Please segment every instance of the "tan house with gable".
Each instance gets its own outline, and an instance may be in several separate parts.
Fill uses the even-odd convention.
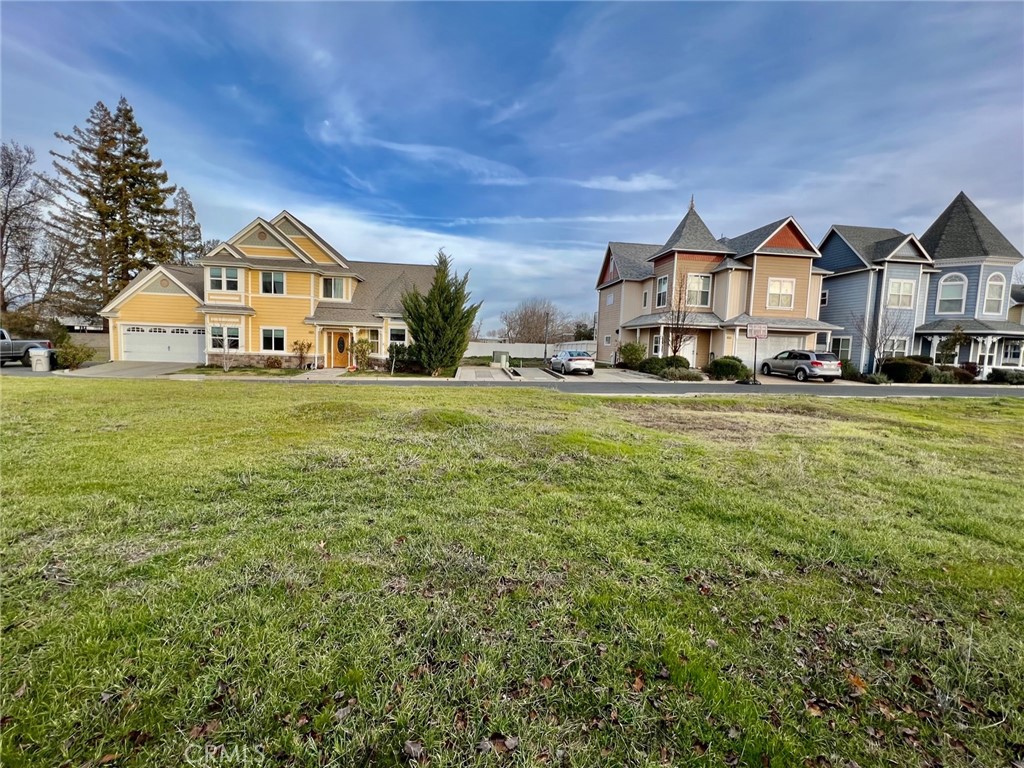
[[[99,313],[110,321],[110,360],[219,363],[225,350],[237,364],[265,364],[267,358],[278,357],[287,366],[298,362],[292,344],[301,339],[311,343],[306,359],[315,365],[342,368],[352,364],[351,346],[357,339],[369,339],[373,357],[386,358],[389,343],[412,343],[402,316],[401,296],[414,287],[426,292],[434,276],[434,266],[351,261],[286,210],[270,221],[258,218],[191,266],[160,265],[139,275]]]
[[[690,209],[664,245],[609,242],[598,281],[599,302],[597,330],[598,361],[614,363],[621,345],[635,341],[645,346],[650,357],[671,355],[671,337],[676,334],[684,339],[679,352],[695,366],[704,366],[715,357],[733,354],[752,366],[755,346],[746,337],[747,324],[767,324],[769,337],[758,344],[758,357],[762,359],[789,348],[808,349],[827,348],[828,334],[837,327],[818,320],[822,278],[828,272],[815,266],[821,254],[791,216],[733,238],[715,239],[690,202]]]

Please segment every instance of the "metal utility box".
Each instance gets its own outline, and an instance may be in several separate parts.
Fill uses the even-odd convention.
[[[494,351],[492,354],[492,364],[504,368],[509,368],[510,354],[506,351]]]

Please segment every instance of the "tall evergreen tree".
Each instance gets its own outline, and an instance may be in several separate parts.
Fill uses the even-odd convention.
[[[438,252],[433,283],[425,296],[416,289],[403,295],[402,300],[404,318],[412,335],[420,363],[435,377],[445,368],[455,366],[463,356],[468,345],[473,324],[482,303],[468,304],[470,295],[467,289],[468,271],[461,279],[452,269],[450,257],[442,249]]]
[[[72,251],[74,290],[78,313],[92,315],[108,302],[141,270],[174,259],[176,210],[168,201],[175,191],[159,161],[150,157],[146,139],[127,100],[122,97],[114,114],[100,101],[93,108],[84,128],[74,127],[70,134],[54,134],[71,147],[66,153],[52,151],[56,176],[54,186],[59,196],[58,211],[52,221],[52,230]]]
[[[175,197],[175,240],[174,245],[176,258],[180,264],[186,264],[205,255],[204,246],[200,224],[197,220],[196,213],[189,194],[184,187],[180,187]]]

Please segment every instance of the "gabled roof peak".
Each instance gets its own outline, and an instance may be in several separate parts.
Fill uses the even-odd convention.
[[[1014,258],[1024,258],[1014,245],[1010,242],[962,190],[957,195],[919,240],[935,261],[947,259],[998,256]]]
[[[716,240],[695,209],[695,197],[691,196],[690,204],[686,214],[660,250],[651,257],[652,259],[675,251],[681,251],[733,255],[733,251],[723,244]]]

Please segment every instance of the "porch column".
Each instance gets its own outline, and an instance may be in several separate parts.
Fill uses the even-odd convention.
[[[314,325],[314,348],[313,371],[318,368],[319,347],[320,337],[320,330],[318,325]]]
[[[357,340],[357,333],[358,331],[357,327],[351,326],[350,331],[351,336],[348,349],[349,367],[356,365],[353,352],[355,343]]]
[[[937,354],[938,344],[942,341],[943,337],[935,335],[927,337],[930,344],[930,354],[933,360],[937,364],[939,364]]]
[[[659,348],[659,357],[665,357],[664,352],[666,344],[666,341],[664,333],[664,326],[659,326],[660,343]]]

